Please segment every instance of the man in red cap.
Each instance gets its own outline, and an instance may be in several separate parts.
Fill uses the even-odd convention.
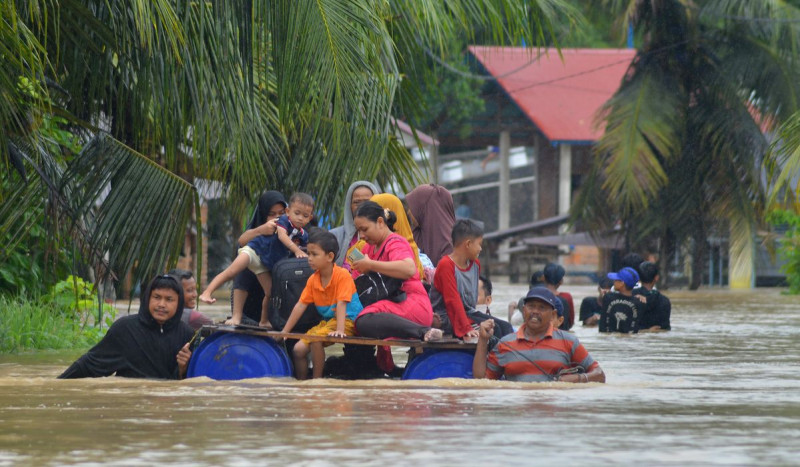
[[[605,374],[574,335],[554,328],[552,323],[556,313],[556,296],[545,287],[534,287],[526,294],[523,310],[524,323],[516,333],[504,336],[490,353],[487,345],[493,333],[493,320],[481,322],[479,339],[473,362],[473,378],[506,379],[512,381],[536,382],[560,381],[577,383],[596,382],[605,382]]]

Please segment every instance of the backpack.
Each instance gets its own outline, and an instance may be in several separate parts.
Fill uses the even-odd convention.
[[[268,313],[268,318],[273,328],[278,331],[282,329],[300,297],[308,279],[314,273],[313,269],[309,266],[307,258],[296,258],[292,257],[281,260],[275,263],[271,271],[272,279],[272,287]],[[310,303],[304,313],[292,330],[292,332],[303,333],[312,327],[320,323],[321,318],[314,305]]]

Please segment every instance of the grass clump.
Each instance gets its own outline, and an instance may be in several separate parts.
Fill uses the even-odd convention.
[[[14,297],[0,296],[0,353],[12,353],[31,350],[54,349],[75,349],[86,348],[98,342],[115,318],[117,312],[112,306],[103,304],[103,329],[96,323],[97,301],[92,296],[89,284],[77,277],[71,276],[53,287],[49,293],[37,299],[20,296]]]
[[[94,327],[84,326],[65,317],[54,303],[45,301],[37,301],[19,297],[15,298],[0,297],[0,353],[14,353],[28,350],[51,349],[66,349],[85,348],[98,342],[100,331]]]

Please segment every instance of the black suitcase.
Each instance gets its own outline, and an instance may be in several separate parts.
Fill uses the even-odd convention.
[[[278,331],[282,330],[292,311],[300,297],[308,279],[314,273],[313,269],[309,266],[307,258],[296,258],[292,257],[278,261],[272,268],[272,287],[268,313],[268,318],[274,330]],[[292,332],[304,333],[322,320],[314,305],[310,304],[298,322],[293,328]]]

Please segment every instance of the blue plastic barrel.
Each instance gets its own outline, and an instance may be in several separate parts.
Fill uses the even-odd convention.
[[[216,380],[239,380],[249,378],[272,377],[283,377],[292,376],[292,366],[286,351],[271,338],[242,334],[218,332],[205,339],[198,347],[192,355],[187,372],[187,377],[206,376]]]
[[[404,380],[414,379],[419,380],[428,380],[440,378],[465,378],[470,379],[473,377],[472,373],[473,353],[468,351],[454,350],[434,350],[426,349],[422,355],[415,358],[409,363],[404,372],[402,378]]]

